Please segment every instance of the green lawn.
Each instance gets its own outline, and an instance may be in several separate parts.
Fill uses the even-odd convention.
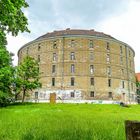
[[[0,108],[0,140],[125,140],[124,120],[140,120],[140,105],[133,105],[129,108],[120,107],[119,105],[113,105],[79,104],[58,104],[54,105],[46,104],[28,104],[26,105],[15,105],[4,108]]]

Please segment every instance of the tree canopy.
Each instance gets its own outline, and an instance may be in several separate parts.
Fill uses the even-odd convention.
[[[16,82],[15,82],[17,85],[20,92],[22,91],[23,95],[22,93],[22,102],[24,102],[25,97],[29,91],[33,91],[31,90],[41,87],[41,83],[39,81],[39,66],[38,62],[33,58],[28,56],[26,57],[25,57],[22,63],[19,63],[21,64],[17,67],[16,76]]]
[[[8,32],[12,33],[13,36],[17,36],[20,30],[22,32],[26,31],[29,32],[28,28],[27,27],[28,24],[27,19],[24,15],[23,10],[22,12],[22,8],[26,8],[28,7],[28,3],[23,0],[1,0],[0,3],[0,32],[1,37],[0,37],[3,42],[5,40],[5,36],[6,34],[4,33],[10,33]]]
[[[13,36],[17,36],[19,32],[29,32],[27,19],[24,14],[22,10],[24,9],[22,8],[26,8],[28,7],[28,3],[23,0],[0,0],[0,103],[4,101],[7,96],[11,94],[11,87],[13,83],[12,77],[13,75],[13,69],[11,55],[6,49],[7,41],[6,35],[10,32]],[[14,49],[14,46],[13,47]]]

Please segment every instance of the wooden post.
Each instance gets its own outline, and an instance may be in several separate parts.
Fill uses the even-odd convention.
[[[140,140],[140,122],[138,121],[132,121],[126,120],[125,123],[125,128],[126,136],[126,140]]]
[[[50,103],[54,103],[52,104],[56,103],[56,93],[50,93]]]

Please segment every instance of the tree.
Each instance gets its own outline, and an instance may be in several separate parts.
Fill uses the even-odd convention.
[[[139,104],[140,102],[140,82],[138,81],[136,81],[137,93],[137,98]]]
[[[11,95],[12,97],[11,88],[12,79],[13,71],[12,62],[10,54],[5,48],[0,48],[0,106],[5,106],[9,103],[8,99]]]
[[[17,66],[15,67],[14,68],[13,76],[12,80],[13,78],[12,85],[12,91],[15,97],[15,100],[17,100],[17,98],[20,93],[22,89],[21,88],[21,80],[19,76],[18,75],[18,70],[17,72],[18,68]]]
[[[22,103],[24,102],[25,98],[25,97],[29,91],[33,91],[31,90],[41,87],[41,83],[39,81],[39,66],[38,62],[33,58],[28,56],[25,58],[24,58],[23,62],[20,64],[19,65],[17,68],[16,79],[17,79],[15,83],[15,85],[17,81],[18,85],[18,90],[20,89],[21,92],[22,90]]]
[[[27,18],[25,17],[23,11],[22,13],[22,8],[27,8],[28,6],[27,2],[24,1],[26,0],[1,0],[0,3],[0,14],[1,12],[0,17],[0,33],[2,42],[5,42],[5,46],[6,45],[5,34],[6,36],[5,32],[7,33],[11,32],[13,36],[17,36],[20,30],[22,32],[26,31],[29,32],[28,28],[27,27],[28,23],[27,22]]]
[[[10,32],[13,36],[17,36],[19,32],[25,32],[23,31],[29,32],[28,28],[27,27],[28,24],[27,19],[24,15],[23,11],[22,10],[23,8],[27,8],[28,6],[27,2],[24,1],[26,0],[0,0],[0,107],[2,102],[2,104],[3,104],[7,97],[11,95],[12,78],[13,72],[12,61],[10,53],[8,52],[6,48],[7,42],[6,34]]]

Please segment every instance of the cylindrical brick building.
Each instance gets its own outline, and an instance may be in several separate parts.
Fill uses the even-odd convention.
[[[125,101],[135,101],[135,93],[136,89],[135,82],[136,84],[135,76],[134,59],[135,53],[133,49],[127,44],[116,39],[109,35],[105,34],[101,32],[97,32],[93,30],[81,30],[65,29],[67,30],[56,31],[46,34],[24,45],[18,52],[19,62],[22,62],[23,58],[28,55],[33,57],[39,61],[40,71],[40,81],[42,84],[42,88],[35,91],[32,95],[33,97],[36,96],[40,99],[48,100],[49,94],[53,92],[57,93],[57,98],[64,100],[80,100],[78,101],[87,100],[102,100]]]

